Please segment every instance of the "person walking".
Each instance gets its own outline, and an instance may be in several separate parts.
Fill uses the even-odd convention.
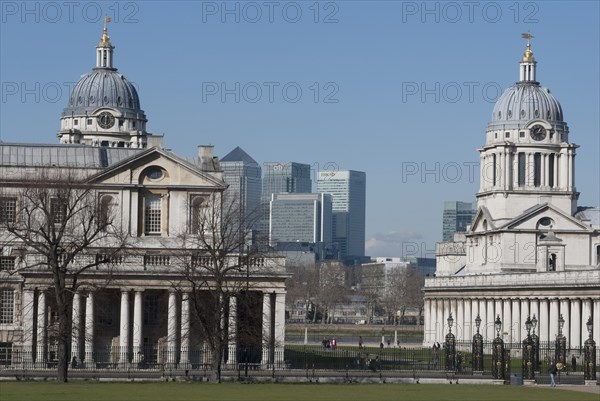
[[[554,360],[550,363],[549,370],[551,383],[550,384],[551,387],[556,387],[556,381],[557,367],[555,362]]]
[[[358,345],[359,343],[359,348],[363,348],[363,340],[362,336],[359,336],[359,340]]]
[[[572,354],[571,358],[572,372],[576,372],[576,368],[577,362],[576,358],[574,354]]]

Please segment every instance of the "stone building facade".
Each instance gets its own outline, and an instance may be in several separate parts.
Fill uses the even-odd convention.
[[[589,317],[593,319],[593,338],[600,344],[600,208],[578,207],[578,193],[575,186],[575,158],[577,146],[573,141],[560,104],[551,92],[537,82],[535,61],[529,40],[519,67],[519,81],[503,93],[494,106],[492,117],[485,134],[485,144],[480,150],[480,188],[477,194],[477,211],[466,233],[456,235],[453,241],[439,243],[436,250],[437,266],[436,277],[425,279],[425,344],[442,341],[448,330],[446,321],[451,312],[456,323],[453,331],[459,340],[470,340],[475,332],[475,317],[480,315],[483,337],[491,341],[496,335],[493,327],[496,316],[502,318],[504,341],[522,341],[526,333],[524,324],[528,316],[538,318],[537,332],[542,342],[553,341],[558,333],[560,315],[565,320],[563,331],[571,348],[581,348],[588,337],[586,326]]]

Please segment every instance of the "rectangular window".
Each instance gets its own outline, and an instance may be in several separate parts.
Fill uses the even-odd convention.
[[[0,224],[14,223],[16,219],[16,197],[0,197]]]
[[[4,270],[5,271],[11,271],[15,269],[16,259],[15,257],[11,256],[0,256],[0,271]]]
[[[87,119],[87,125],[92,125],[93,121],[92,119]]]
[[[66,215],[66,205],[58,198],[51,198],[50,203],[50,219],[53,223],[57,224],[61,224],[64,220]]]
[[[74,122],[74,126],[77,126],[78,124],[78,119],[75,119]]]
[[[10,343],[0,342],[0,366],[8,366],[12,364],[12,343]]]
[[[519,153],[518,154],[518,186],[524,186],[525,184],[525,167],[526,163],[525,162],[525,153],[521,152]]]
[[[519,137],[521,138],[525,138],[525,133],[526,132],[522,131],[519,133]]]
[[[145,217],[144,222],[145,234],[161,234],[161,206],[162,200],[160,195],[148,194],[145,198]]]
[[[14,308],[14,301],[13,290],[9,288],[0,288],[0,324],[13,324]]]
[[[206,205],[206,197],[198,195],[194,195],[190,197],[190,214],[189,218],[190,224],[190,233],[198,233],[202,229],[204,217],[203,215],[204,209]]]
[[[539,187],[541,184],[541,155],[539,152],[534,154],[534,186]]]
[[[505,132],[505,138],[510,138],[510,132]]]

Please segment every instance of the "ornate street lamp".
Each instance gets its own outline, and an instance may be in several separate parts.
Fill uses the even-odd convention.
[[[494,379],[499,380],[504,380],[504,344],[502,339],[500,336],[500,332],[502,328],[502,323],[499,315],[498,314],[494,324],[496,331],[496,337],[493,341],[492,368],[492,374]]]
[[[481,319],[478,313],[475,321],[477,332],[473,337],[472,344],[472,372],[480,372],[481,375],[483,371],[483,338],[480,332]]]
[[[539,356],[540,342],[539,337],[536,333],[536,329],[538,322],[537,318],[536,317],[534,313],[531,323],[532,322],[533,333],[531,336],[534,344],[533,353],[533,366],[535,371],[539,373]]]
[[[564,326],[565,321],[561,313],[558,320],[558,333],[556,337],[555,346],[555,361],[558,366],[559,362],[563,367],[566,362],[566,337],[562,334],[562,330]]]
[[[586,324],[588,332],[589,338],[585,341],[584,348],[584,380],[596,381],[596,345],[593,339],[593,320],[591,315]]]
[[[445,363],[446,371],[456,371],[455,357],[456,359],[455,341],[455,337],[452,333],[451,330],[454,320],[452,317],[452,313],[451,313],[447,320],[449,331],[445,338],[445,346],[446,354],[445,352],[446,359]]]
[[[535,344],[531,334],[531,330],[533,326],[533,322],[528,315],[525,325],[527,332],[527,338],[523,341],[522,346],[523,359],[522,360],[522,375],[524,380],[535,380],[534,357],[534,350]]]

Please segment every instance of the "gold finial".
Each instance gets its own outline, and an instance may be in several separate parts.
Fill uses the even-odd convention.
[[[110,38],[107,33],[107,23],[112,22],[112,18],[110,17],[105,17],[104,20],[104,25],[103,34],[101,38],[101,43],[110,43]]]
[[[526,33],[522,33],[522,38],[527,39],[527,43],[526,48],[522,61],[525,62],[534,62],[533,52],[531,50],[531,46],[530,42],[531,38],[534,38],[534,36],[530,34],[530,30]]]

